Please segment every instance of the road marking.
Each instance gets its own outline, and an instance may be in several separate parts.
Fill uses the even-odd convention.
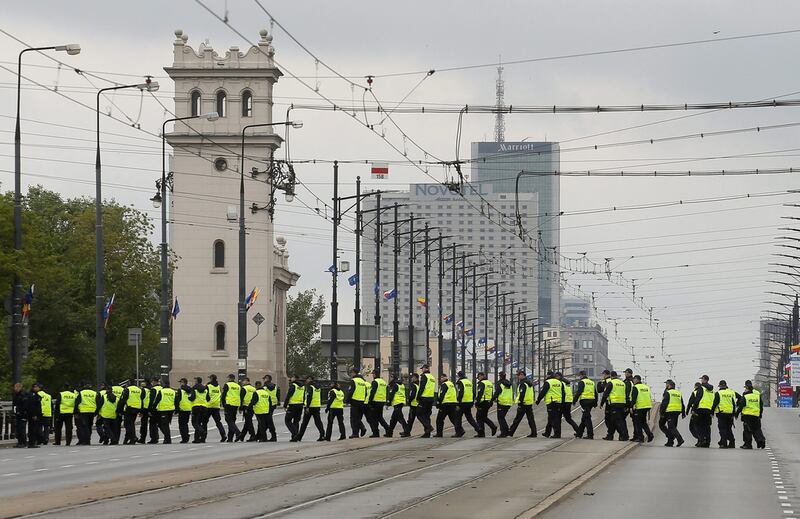
[[[778,490],[777,493],[780,494],[785,494],[788,493],[784,490]]]
[[[781,500],[788,500],[788,497],[786,496],[779,496],[777,497]]]
[[[7,477],[19,475],[19,473],[8,473],[0,475],[2,477]]]
[[[100,462],[96,461],[89,461],[91,462],[87,462],[84,464],[89,465],[97,464]]]
[[[120,461],[120,459],[118,458],[110,458],[112,459],[107,460],[111,462]]]
[[[151,456],[157,456],[161,455],[161,453],[152,453]]]
[[[134,455],[129,457],[132,459],[135,459],[143,457],[140,455]]]
[[[779,504],[783,507],[788,507],[792,505],[789,503],[781,503]]]
[[[25,456],[24,459],[30,459],[35,457],[31,455],[32,456]]]
[[[70,468],[74,466],[73,464],[67,464],[69,465],[64,465],[59,468]]]
[[[35,469],[34,472],[40,472],[47,471],[50,469],[46,468],[41,468],[39,469]]]
[[[4,462],[11,461],[11,458],[7,458],[0,460],[0,462]]]
[[[79,451],[77,450],[73,450],[69,451],[71,453],[75,453]]]

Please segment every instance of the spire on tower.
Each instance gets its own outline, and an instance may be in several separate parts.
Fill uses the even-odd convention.
[[[503,108],[504,110],[504,81],[502,76],[503,68],[499,62],[497,69],[498,75],[496,82],[496,107],[497,111],[496,113],[494,133],[495,135],[495,142],[504,142],[505,126]]]

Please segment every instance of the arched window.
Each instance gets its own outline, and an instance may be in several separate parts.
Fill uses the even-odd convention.
[[[252,94],[249,90],[245,90],[242,95],[242,117],[252,117]]]
[[[190,116],[197,116],[201,114],[201,94],[198,90],[191,91],[190,100]]]
[[[226,328],[225,323],[219,322],[215,324],[214,330],[215,334],[214,339],[215,351],[225,351]]]
[[[216,240],[213,245],[213,262],[214,268],[225,268],[225,245],[224,241],[220,240]]]
[[[226,117],[227,113],[227,100],[225,91],[217,91],[216,98],[216,111],[219,117]]]

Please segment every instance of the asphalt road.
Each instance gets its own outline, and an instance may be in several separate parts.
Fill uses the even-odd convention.
[[[610,466],[540,517],[551,519],[570,517],[593,517],[600,509],[614,515],[633,515],[656,519],[670,519],[686,517],[771,518],[800,516],[800,497],[795,486],[800,468],[800,446],[797,442],[800,424],[796,409],[770,409],[765,409],[764,428],[768,450],[722,450],[715,448],[718,437],[715,431],[710,449],[695,448],[693,439],[688,432],[688,420],[681,420],[681,432],[687,442],[680,448],[665,448],[663,435],[659,433],[653,443],[644,445]],[[736,421],[737,445],[741,444],[741,423]]]
[[[317,517],[333,513],[345,517],[386,517],[422,513],[438,517],[470,517],[474,511],[493,504],[474,488],[485,484],[499,500],[494,508],[512,517],[529,508],[628,444],[621,442],[575,440],[564,428],[562,440],[524,438],[524,425],[513,440],[465,438],[364,439],[300,446],[285,441],[271,444],[226,444],[114,447],[61,450],[81,461],[63,460],[56,446],[35,451],[13,450],[13,454],[24,458],[12,460],[17,476],[0,476],[2,495],[17,495],[6,500],[6,508],[0,508],[0,516],[13,515],[14,505],[25,504],[25,490],[46,491],[29,497],[32,502],[76,490],[76,483],[90,484],[77,490],[84,495],[97,487],[97,501],[40,514],[45,517],[187,517],[210,516],[235,517]],[[118,497],[131,491],[122,480],[103,490],[101,481],[119,477],[157,480],[165,467],[203,467],[231,465],[221,476],[198,470],[182,480],[162,478],[155,489]],[[49,470],[32,473],[19,467],[44,462]],[[544,411],[538,408],[536,416],[540,431],[544,424]],[[62,504],[77,503],[66,498]]]

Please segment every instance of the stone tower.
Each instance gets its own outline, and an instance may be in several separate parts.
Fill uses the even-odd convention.
[[[245,170],[246,270],[247,292],[258,286],[262,292],[248,313],[248,375],[254,380],[269,372],[283,385],[286,379],[285,333],[286,293],[300,276],[288,270],[288,255],[285,238],[274,236],[273,226],[266,211],[250,212],[251,205],[263,206],[268,196],[268,186],[263,175],[254,178],[249,172],[255,167],[263,171],[282,140],[270,127],[249,130],[245,142],[245,165],[240,164],[242,128],[246,125],[272,122],[272,88],[281,75],[273,61],[272,37],[263,29],[258,44],[244,52],[233,46],[221,57],[206,41],[195,51],[188,43],[188,34],[176,29],[174,45],[174,64],[164,69],[175,82],[175,117],[186,117],[217,111],[220,118],[214,121],[200,119],[178,122],[166,137],[173,150],[174,190],[171,197],[169,242],[176,268],[173,275],[173,297],[179,298],[181,313],[172,323],[172,354],[171,381],[182,377],[218,375],[221,381],[228,373],[237,373],[238,230],[240,171]],[[252,320],[259,313],[264,320],[259,328]]]

